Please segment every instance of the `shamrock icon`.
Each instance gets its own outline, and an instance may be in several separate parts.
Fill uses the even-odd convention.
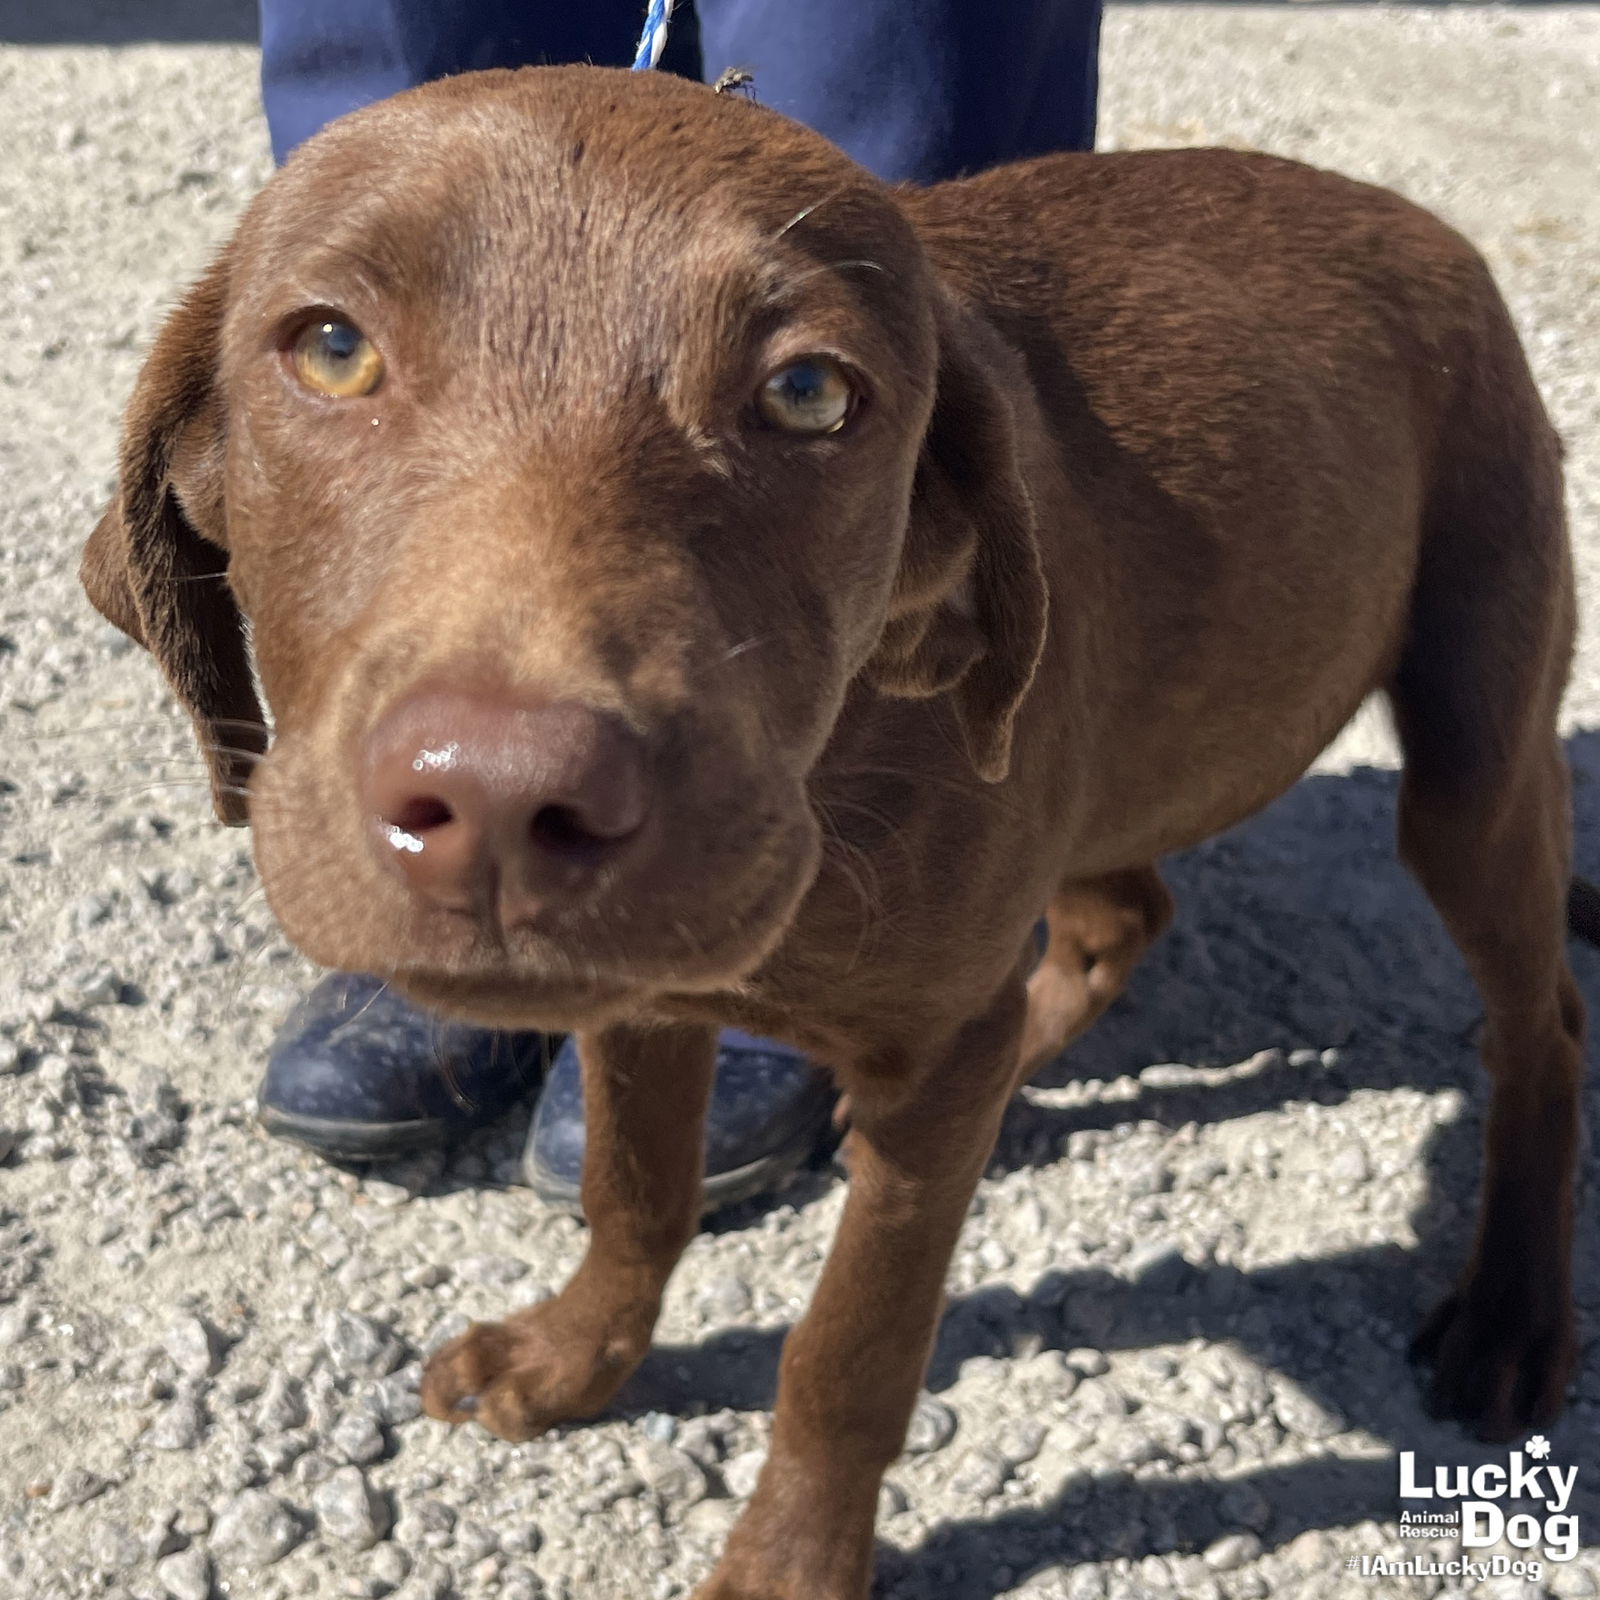
[[[1529,1456],[1538,1461],[1542,1461],[1550,1455],[1552,1447],[1548,1438],[1541,1434],[1536,1434],[1527,1441],[1526,1449]]]

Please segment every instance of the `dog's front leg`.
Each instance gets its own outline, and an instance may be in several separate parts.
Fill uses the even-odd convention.
[[[1027,998],[1019,975],[984,1015],[892,1071],[872,1062],[841,1076],[851,1096],[850,1191],[836,1238],[809,1310],[784,1346],[771,1449],[751,1501],[714,1573],[695,1600],[863,1600],[869,1589],[875,1513],[882,1473],[900,1452],[939,1316],[948,1260],[996,1136],[1015,1070]]]
[[[557,1298],[492,1323],[477,1324],[434,1354],[424,1374],[421,1398],[430,1416],[453,1422],[476,1420],[506,1439],[524,1440],[563,1420],[599,1413],[637,1367],[649,1346],[666,1282],[698,1224],[701,1191],[705,1114],[715,1058],[714,1030],[696,1026],[649,1028],[622,1026],[579,1037],[585,1100],[586,1142],[581,1198],[590,1227],[589,1248],[577,1272]]]

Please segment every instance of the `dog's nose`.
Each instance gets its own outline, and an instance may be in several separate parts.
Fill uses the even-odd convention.
[[[617,719],[573,701],[501,700],[441,692],[415,695],[387,712],[368,737],[361,795],[374,824],[374,848],[405,880],[416,895],[448,909],[497,919],[503,927],[531,920],[546,907],[581,897],[601,868],[624,853],[643,825],[649,801],[643,742]]]

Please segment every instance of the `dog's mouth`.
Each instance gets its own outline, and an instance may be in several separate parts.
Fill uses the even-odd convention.
[[[394,986],[428,1010],[487,1027],[565,1031],[594,1026],[649,1011],[651,999],[666,994],[710,994],[740,986],[760,967],[782,938],[815,869],[800,853],[789,856],[756,895],[717,928],[684,914],[673,919],[669,937],[641,942],[619,940],[600,906],[589,930],[566,939],[542,936],[444,967],[426,959],[398,964],[389,975]]]
[[[289,939],[314,960],[334,969],[375,973],[430,1012],[489,1027],[570,1031],[649,1012],[652,997],[721,992],[742,985],[777,948],[818,871],[821,849],[816,824],[807,809],[738,849],[708,833],[676,840],[641,881],[624,878],[544,924],[506,928],[415,901],[390,878],[334,844],[322,862],[304,851],[285,851],[269,814],[256,819],[256,853],[269,902]]]
[[[396,970],[387,981],[416,1005],[439,1016],[497,1029],[561,1032],[590,1028],[634,1014],[640,1007],[642,997],[637,987],[623,980],[600,976],[526,977],[513,972],[467,975],[442,973],[420,968]]]

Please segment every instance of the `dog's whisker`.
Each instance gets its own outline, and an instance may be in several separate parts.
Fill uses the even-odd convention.
[[[256,749],[209,741],[198,743],[198,748],[203,752],[246,757],[252,760],[260,760],[266,752]]]
[[[448,1025],[446,1020],[430,1012],[425,1014],[428,1026],[428,1040],[430,1057],[452,1098],[462,1110],[473,1111],[478,1103],[463,1089],[455,1066],[443,1048],[444,1035]],[[491,1053],[500,1036],[496,1033],[491,1036]]]
[[[1028,814],[1025,809],[1013,803],[997,792],[994,785],[970,783],[932,771],[863,764],[832,768],[819,775],[819,781],[826,782],[846,781],[853,776],[877,776],[900,780],[916,787],[936,786],[979,804],[987,805],[1018,819],[1025,819]],[[960,751],[963,763],[970,761],[966,751]]]
[[[59,729],[21,733],[6,738],[6,746],[46,743],[64,739],[114,734],[126,734],[158,729],[170,730],[175,737],[181,737],[186,745],[191,742],[191,733],[187,725],[175,714],[170,718],[155,718],[105,724],[88,724]]]
[[[380,980],[373,992],[351,1016],[342,1020],[331,1029],[327,1037],[330,1042],[341,1036],[345,1031],[360,1021],[389,987],[388,980]]]
[[[174,789],[211,789],[210,779],[201,772],[191,776],[164,777],[110,789],[97,789],[86,792],[87,796],[100,801],[125,800],[136,796]],[[249,799],[249,790],[236,785],[223,784],[216,786],[218,792]]]
[[[754,636],[731,647],[720,658],[719,665],[726,664],[740,656],[774,641],[775,635]]]

